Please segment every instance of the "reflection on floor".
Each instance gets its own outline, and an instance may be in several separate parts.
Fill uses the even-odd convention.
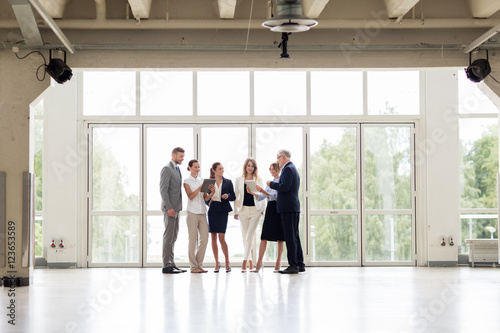
[[[382,268],[358,267],[354,268],[324,267],[308,268],[306,272],[296,275],[274,274],[270,266],[260,273],[242,273],[235,267],[231,273],[215,273],[163,275],[160,268],[134,269],[74,269],[56,270],[38,269],[34,271],[34,280],[32,286],[16,288],[14,297],[8,296],[8,288],[3,288],[0,295],[2,312],[0,324],[0,332],[52,332],[238,332],[492,332],[500,332],[500,270],[493,268],[423,268]],[[15,326],[9,325],[8,308],[11,299],[15,300]]]

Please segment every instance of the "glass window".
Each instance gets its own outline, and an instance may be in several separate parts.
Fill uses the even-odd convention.
[[[130,71],[107,71],[103,72],[98,71],[94,72],[83,72],[83,114],[91,116],[127,116],[136,114],[136,72]]]
[[[311,74],[311,115],[363,115],[363,72],[359,71],[313,71]]]
[[[462,236],[461,245],[461,253],[464,254],[469,253],[469,248],[466,242],[467,239],[498,239],[498,220],[496,214],[461,214],[461,232]]]
[[[366,232],[365,255],[367,262],[388,261],[386,262],[403,261],[411,261],[412,255],[412,215],[367,215],[365,220],[366,224],[365,226]]]
[[[34,108],[34,114],[37,115],[43,115],[44,108],[43,107],[43,100],[40,101],[40,102],[35,105],[34,104],[33,110]]]
[[[419,71],[371,71],[367,73],[367,92],[368,114],[373,115],[417,115],[420,113],[419,92]]]
[[[364,204],[366,209],[411,209],[412,205],[411,198],[411,131],[409,127],[397,127],[376,126],[372,127],[364,127],[363,153],[364,163],[363,169],[364,183]]]
[[[467,118],[459,120],[459,132],[461,147],[460,151],[461,157],[460,187],[461,191],[461,208],[497,208],[497,198],[496,177],[498,170],[498,128],[497,119],[486,119],[484,118],[474,119]]]
[[[255,115],[306,115],[307,107],[306,90],[306,72],[302,71],[293,72],[279,71],[258,71],[254,73]]]
[[[197,97],[198,103],[197,105],[198,115],[205,116],[237,116],[250,114],[250,75],[248,71],[241,72],[235,71],[236,72],[228,71],[224,72],[198,72],[197,77]]]
[[[310,192],[312,209],[357,209],[357,147],[356,127],[315,127],[310,129],[311,146],[311,154],[310,177],[311,185]]]
[[[34,163],[35,185],[35,256],[42,256],[43,254],[43,214],[43,190],[42,192],[43,180],[43,125],[44,121],[41,119],[34,119],[34,143],[35,147],[34,152]],[[43,107],[42,112],[43,114]]]
[[[42,165],[43,157],[43,125],[44,121],[41,119],[35,119],[34,123],[34,143],[35,147],[34,152],[34,162],[35,184],[35,211],[41,212],[43,209],[43,191],[42,193],[43,175],[42,171],[43,169]]]
[[[193,141],[193,127],[147,127],[147,210],[152,210],[157,211],[161,209],[161,198],[159,190],[161,169],[170,162],[172,157],[172,150],[176,147],[182,147],[185,151],[185,155],[184,160],[180,167],[183,180],[189,176],[189,172],[187,168],[189,160],[193,159],[195,155]],[[183,200],[183,209],[186,209],[188,200],[184,190],[182,190]]]
[[[162,263],[163,234],[165,230],[164,219],[163,215],[159,216],[147,216],[147,263]],[[188,253],[188,242],[189,238],[188,235],[186,217],[185,215],[181,215],[179,219],[179,230],[175,244],[175,259],[176,263],[189,262]],[[207,258],[210,250],[208,246],[206,251],[205,262],[207,262]]]
[[[459,112],[463,114],[480,113],[498,113],[498,109],[493,103],[480,89],[481,85],[485,85],[485,82],[477,83],[472,82],[468,79],[465,72],[461,70],[462,71],[458,71],[458,85],[459,107]]]
[[[193,114],[193,74],[191,71],[181,72],[158,72],[146,71],[140,73],[140,90],[141,106],[140,111],[142,115],[171,115],[184,116]]]
[[[139,216],[93,216],[92,221],[92,263],[135,263],[139,262],[139,246],[140,242],[139,235]]]
[[[344,215],[342,216],[311,216],[311,223],[312,257],[312,261],[357,261],[357,251],[358,247],[357,240],[357,215]]]
[[[93,210],[108,211],[139,211],[140,177],[140,152],[139,147],[140,143],[139,128],[135,127],[99,127],[93,129],[92,184],[92,190]]]
[[[286,149],[290,151],[291,155],[291,160],[299,172],[301,185],[299,189],[299,197],[301,204],[301,210],[305,209],[302,200],[303,169],[303,127],[288,127],[282,126],[280,127],[256,127],[256,159],[260,169],[261,170],[260,175],[265,182],[272,179],[270,172],[268,171],[270,164],[277,161],[277,154],[280,149]]]
[[[200,173],[203,178],[209,178],[210,174],[209,172],[211,167],[214,162],[220,162],[224,168],[224,177],[233,180],[241,175],[243,171],[243,165],[244,161],[249,155],[249,142],[248,127],[207,127],[201,129],[201,148],[200,152],[201,158],[201,169]]]

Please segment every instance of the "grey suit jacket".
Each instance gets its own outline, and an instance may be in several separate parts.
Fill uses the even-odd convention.
[[[177,171],[175,167],[175,163],[171,160],[162,170],[160,176],[160,192],[162,200],[162,205],[161,207],[162,211],[167,211],[172,208],[177,212],[182,211],[182,195],[181,191],[182,185],[182,180]]]

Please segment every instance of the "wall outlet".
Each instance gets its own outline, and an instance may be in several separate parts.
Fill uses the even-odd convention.
[[[66,253],[66,249],[55,249],[55,253],[58,254],[64,254]]]

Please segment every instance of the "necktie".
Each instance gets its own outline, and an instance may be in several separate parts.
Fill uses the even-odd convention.
[[[179,178],[182,179],[182,178],[179,167],[177,166],[176,165],[176,169],[179,175]]]

